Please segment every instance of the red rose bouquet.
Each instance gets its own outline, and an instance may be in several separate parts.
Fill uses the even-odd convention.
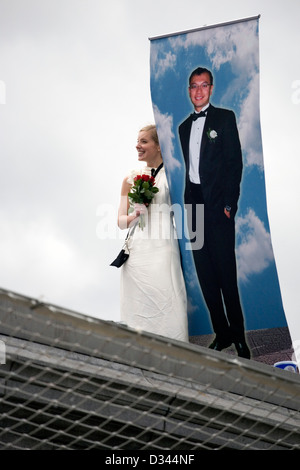
[[[148,207],[152,200],[154,196],[159,190],[155,185],[155,178],[146,174],[139,175],[139,174],[134,177],[133,182],[132,188],[128,194],[128,196],[133,204],[140,204]],[[143,211],[139,211],[141,212],[139,223],[139,226],[143,229],[145,225],[144,216]],[[132,207],[131,212],[134,210]]]

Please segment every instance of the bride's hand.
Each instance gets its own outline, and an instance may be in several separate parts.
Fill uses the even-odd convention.
[[[141,215],[145,215],[147,212],[147,206],[146,208],[145,204],[135,203],[134,206],[134,210],[137,217]]]

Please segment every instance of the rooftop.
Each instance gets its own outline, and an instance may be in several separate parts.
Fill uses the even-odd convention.
[[[191,450],[214,449],[289,450],[300,449],[300,376],[253,360],[242,359],[226,353],[213,351],[198,344],[188,344],[133,330],[119,324],[94,318],[11,292],[0,288],[0,342],[4,359],[0,365],[0,449],[23,449],[148,450]]]

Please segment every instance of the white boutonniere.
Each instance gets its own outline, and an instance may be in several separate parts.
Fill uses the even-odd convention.
[[[207,132],[207,135],[210,141],[214,143],[216,139],[218,136],[217,132],[214,130],[209,129]]]

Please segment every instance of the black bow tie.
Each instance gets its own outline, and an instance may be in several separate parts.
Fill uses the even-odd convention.
[[[195,113],[195,111],[192,115],[191,113],[192,118],[194,121],[198,119],[200,117],[205,117],[206,115],[206,111],[202,111],[199,113]]]

